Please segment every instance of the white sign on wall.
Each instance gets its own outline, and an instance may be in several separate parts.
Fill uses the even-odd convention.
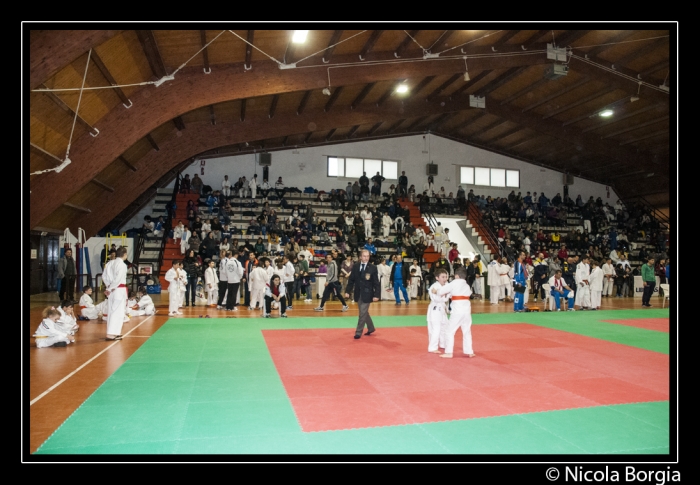
[[[643,281],[641,276],[634,276],[634,297],[642,298],[644,289]],[[654,296],[659,296],[659,292],[660,278],[656,275],[656,284],[654,290]]]

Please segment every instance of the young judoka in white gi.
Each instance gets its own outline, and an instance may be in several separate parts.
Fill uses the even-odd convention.
[[[437,291],[441,289],[447,282],[449,275],[447,271],[443,268],[439,268],[435,270],[436,282],[432,284],[429,291],[430,301],[427,313],[427,320],[429,341],[428,352],[433,353],[440,353],[439,347],[445,348],[447,337],[448,322],[446,304],[448,297],[445,295],[438,295]]]
[[[130,312],[131,316],[135,316],[152,315],[156,313],[155,306],[152,299],[148,294],[145,287],[140,287],[136,293],[136,304],[132,306]]]
[[[186,254],[187,249],[189,249],[189,238],[190,238],[192,234],[190,230],[185,226],[183,229],[180,244],[181,252],[183,255]]]
[[[68,334],[73,335],[79,330],[79,326],[76,322],[76,319],[73,312],[73,306],[74,302],[71,300],[63,300],[57,310],[60,312],[60,316],[55,325],[58,329]]]
[[[64,347],[68,344],[74,341],[74,337],[57,326],[57,323],[62,314],[53,307],[48,307],[43,312],[43,320],[39,325],[33,336],[34,336],[37,348],[54,347]]]
[[[418,291],[420,287],[422,280],[422,273],[420,267],[416,265],[414,259],[414,265],[410,266],[411,283],[410,281],[409,295],[411,299],[418,299]]]
[[[591,271],[589,279],[591,310],[599,310],[600,308],[603,286],[604,275],[603,271],[599,266],[597,261],[591,259]]]
[[[454,274],[454,280],[438,289],[437,288],[431,289],[431,293],[439,295],[450,295],[451,300],[451,315],[448,322],[448,327],[446,332],[445,353],[439,356],[443,358],[453,358],[454,340],[457,329],[461,328],[463,336],[463,350],[464,354],[471,358],[475,356],[472,345],[471,327],[472,321],[470,300],[471,290],[466,281],[466,269],[462,266],[457,269]]]
[[[258,309],[263,310],[265,301],[264,298],[266,285],[269,280],[267,270],[261,266],[259,262],[250,273],[248,280],[250,295],[250,310]]]
[[[585,256],[577,266],[575,276],[575,281],[577,285],[577,288],[575,296],[575,306],[579,306],[580,309],[586,309],[591,307],[590,294],[590,284],[589,280],[590,276],[589,258]]]
[[[185,295],[187,291],[188,281],[188,277],[187,273],[184,269],[184,264],[180,261],[179,272],[179,276],[181,281],[180,290],[180,300],[179,304],[178,309],[182,307],[184,304],[185,299]],[[195,297],[195,295],[192,295],[193,300]]]
[[[81,311],[81,316],[90,320],[98,318],[98,312],[95,306],[91,297],[93,290],[89,285],[85,285],[83,289],[83,294],[80,299],[79,303]]]
[[[490,303],[493,305],[497,305],[500,297],[500,265],[498,256],[494,255],[493,259],[491,261],[488,266],[487,271],[487,282],[490,288]]]
[[[138,299],[136,294],[137,293],[130,289],[128,293],[127,308],[126,312],[129,317],[136,316],[134,313],[137,309],[138,303]]]
[[[512,301],[512,279],[510,274],[511,268],[508,264],[508,260],[504,257],[499,267],[500,281],[500,295],[499,299],[504,299],[507,301]]]
[[[96,305],[94,305],[98,315],[98,319],[101,319],[106,321],[108,316],[108,310],[109,304],[108,299],[106,299]]]
[[[184,271],[182,269],[182,262],[179,260],[173,260],[172,267],[166,273],[165,278],[170,284],[168,289],[169,297],[169,316],[174,316],[184,314],[178,310],[178,309],[182,301],[182,292],[184,292],[184,283],[181,276]]]
[[[216,270],[216,261],[210,260],[207,268],[204,275],[205,285],[205,289],[207,293],[207,305],[210,307],[216,307],[218,299],[218,293],[219,279]]]

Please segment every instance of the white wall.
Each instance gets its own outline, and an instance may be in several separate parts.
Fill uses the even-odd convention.
[[[399,162],[399,173],[405,170],[410,184],[415,184],[419,192],[427,179],[425,165],[431,160],[439,166],[435,181],[437,186],[456,193],[458,182],[458,165],[470,165],[514,169],[520,170],[520,190],[524,196],[527,191],[543,193],[551,199],[557,192],[563,192],[563,174],[558,172],[434,135],[418,135],[378,140],[351,142],[329,146],[292,148],[288,150],[271,152],[270,184],[281,175],[287,187],[297,187],[302,190],[308,186],[327,191],[334,188],[345,188],[349,179],[327,177],[326,156],[336,156],[370,158],[380,158]],[[200,175],[204,183],[218,190],[225,174],[234,182],[242,175],[250,179],[255,172],[262,183],[262,167],[256,165],[254,154],[237,156],[205,159],[204,175]],[[576,177],[569,194],[574,200],[579,193],[586,200],[592,195],[614,204],[618,197],[611,189],[609,199],[603,185]],[[497,188],[464,186],[467,193],[471,187],[477,195],[506,196],[513,188]],[[196,160],[184,173],[201,174],[200,160]],[[386,180],[382,188],[397,182]]]

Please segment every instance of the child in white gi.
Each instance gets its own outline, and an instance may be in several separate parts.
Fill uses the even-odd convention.
[[[446,303],[449,297],[436,294],[447,282],[449,275],[447,271],[443,268],[439,268],[435,270],[436,282],[431,286],[429,291],[430,301],[427,313],[427,320],[429,341],[428,352],[433,353],[440,353],[439,347],[445,347],[446,343],[446,336],[448,325]]]
[[[410,295],[409,295],[411,299],[418,299],[418,291],[422,280],[422,276],[421,271],[419,266],[415,265],[415,259],[414,261],[414,266],[411,266],[410,269],[411,279],[409,291]]]
[[[33,335],[35,339],[37,348],[54,347],[64,347],[68,344],[74,341],[74,337],[60,329],[57,325],[57,323],[62,314],[58,310],[53,307],[49,307],[44,310],[43,315],[44,318]]]
[[[89,320],[98,318],[98,312],[95,306],[91,297],[93,290],[89,285],[85,285],[83,289],[83,294],[80,299],[79,303],[81,311],[81,316]]]
[[[140,287],[136,293],[136,299],[137,303],[131,308],[131,315],[134,316],[152,315],[156,313],[155,306],[150,295],[148,295],[145,287]]]
[[[250,274],[248,280],[250,295],[250,310],[254,310],[257,307],[262,310],[265,302],[264,298],[266,285],[269,280],[267,270],[257,264]]]
[[[597,261],[593,260],[592,259],[591,264],[592,269],[590,275],[589,280],[591,307],[592,310],[599,310],[600,308],[603,286],[604,275],[603,271],[599,266]]]
[[[207,303],[209,307],[216,307],[218,299],[218,289],[219,279],[216,270],[216,261],[210,260],[207,268],[204,275],[205,283],[205,287],[207,294]]]
[[[137,309],[138,303],[138,299],[136,294],[133,290],[129,290],[128,294],[127,307],[126,313],[129,317],[134,316]]]
[[[500,267],[499,258],[495,255],[493,260],[489,263],[488,268],[488,284],[490,288],[490,303],[493,305],[498,304],[501,289],[500,286]]]
[[[181,269],[182,265],[181,261],[177,260],[173,260],[172,268],[168,270],[164,279],[170,283],[168,290],[169,296],[169,316],[174,316],[184,314],[178,310],[182,300],[182,294],[184,291],[184,283],[181,275],[185,271]]]
[[[577,288],[575,296],[575,306],[579,306],[582,309],[591,307],[590,294],[590,284],[589,280],[590,276],[589,258],[585,256],[577,266],[575,276],[575,281],[577,285]]]
[[[446,333],[446,338],[445,353],[439,356],[443,358],[453,358],[454,339],[457,329],[461,328],[463,336],[463,350],[464,354],[471,358],[475,356],[472,345],[471,326],[472,322],[470,300],[471,290],[466,281],[466,270],[463,266],[458,268],[455,272],[453,281],[439,288],[432,288],[430,293],[440,295],[450,295],[451,301],[451,316],[448,322],[448,327]]]
[[[79,326],[76,321],[73,311],[73,306],[74,302],[71,300],[63,300],[59,308],[56,309],[60,312],[60,316],[55,325],[58,329],[68,334],[73,335],[79,330]]]

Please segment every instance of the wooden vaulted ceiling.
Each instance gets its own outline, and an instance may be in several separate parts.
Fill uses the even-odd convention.
[[[212,157],[428,132],[538,165],[610,185],[623,197],[645,196],[651,204],[664,209],[669,203],[671,154],[675,152],[671,107],[676,92],[659,87],[676,85],[675,67],[670,64],[671,43],[675,41],[675,25],[651,24],[644,30],[559,30],[487,30],[313,30],[304,45],[291,44],[291,30],[39,30],[25,24],[28,55],[29,145],[26,151],[30,173],[57,167],[67,156],[71,162],[59,173],[52,171],[30,176],[30,229],[83,228],[88,235],[98,231],[168,173],[199,156]],[[568,48],[568,75],[553,80],[546,76],[554,61],[546,57],[547,42]],[[469,95],[484,96],[485,109],[470,107]],[[615,116],[603,119],[597,114],[605,107],[614,107]],[[403,97],[393,91],[402,80],[410,89]]]

